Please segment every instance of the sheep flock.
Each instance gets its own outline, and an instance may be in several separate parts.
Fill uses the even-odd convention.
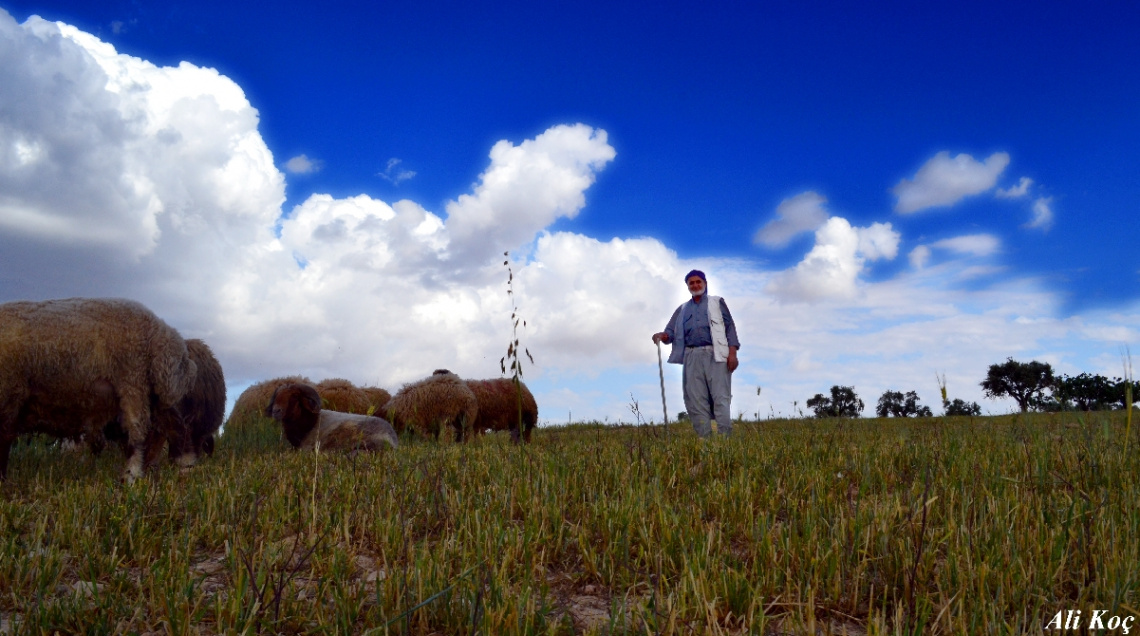
[[[124,457],[123,482],[132,482],[157,465],[164,450],[172,464],[187,469],[213,453],[219,431],[239,430],[253,422],[272,420],[292,448],[355,452],[397,448],[399,434],[438,439],[443,431],[451,430],[459,443],[491,431],[509,431],[513,442],[528,441],[537,422],[537,404],[525,384],[511,379],[464,380],[444,368],[400,388],[394,395],[377,386],[358,387],[342,377],[314,382],[299,374],[254,383],[241,394],[223,428],[226,388],[222,367],[205,341],[185,338],[141,303],[125,299],[73,298],[56,300],[0,303],[0,479],[6,477],[11,447],[22,436],[41,434],[76,443],[98,454],[111,442],[120,448]]]

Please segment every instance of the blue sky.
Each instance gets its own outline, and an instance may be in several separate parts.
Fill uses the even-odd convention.
[[[908,3],[718,3],[711,5],[620,3],[443,3],[276,5],[269,12],[242,3],[0,2],[10,17],[1,37],[10,81],[0,83],[0,143],[7,143],[8,179],[0,184],[0,252],[11,266],[0,277],[0,300],[78,295],[126,295],[145,301],[187,335],[204,337],[220,354],[233,390],[268,376],[299,372],[397,386],[442,365],[479,378],[495,375],[504,340],[495,255],[509,249],[519,260],[520,302],[539,363],[530,373],[545,413],[628,420],[630,395],[655,404],[656,355],[648,339],[685,295],[679,275],[698,265],[738,317],[744,346],[733,411],[786,413],[832,384],[853,384],[870,406],[884,389],[911,390],[935,404],[935,373],[947,373],[951,392],[1003,413],[1010,404],[982,400],[978,385],[988,365],[1008,357],[1047,359],[1063,372],[1120,373],[1120,347],[1137,344],[1140,259],[1136,259],[1140,137],[1139,14],[1126,3],[958,3],[950,7]],[[65,52],[51,64],[32,39],[31,15],[70,26],[115,50],[101,63],[137,83],[99,111],[96,85],[71,105],[68,90],[100,75]],[[111,109],[130,140],[91,123]],[[317,307],[266,312],[257,302],[295,303],[305,297]],[[50,227],[59,218],[83,221],[86,239]],[[281,273],[282,263],[249,255],[288,252],[297,271]],[[354,240],[351,252],[318,248],[333,235]],[[384,318],[344,321],[354,303]],[[669,375],[671,411],[681,410],[675,369]],[[89,228],[126,227],[113,237],[92,240]],[[106,201],[104,208],[66,208],[67,201]],[[248,187],[212,183],[220,169]],[[134,187],[129,197],[108,186],[116,176]],[[200,100],[213,94],[221,109],[202,109]],[[544,160],[567,169],[543,172]]]

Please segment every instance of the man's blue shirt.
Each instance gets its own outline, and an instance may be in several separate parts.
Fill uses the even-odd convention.
[[[696,303],[691,299],[679,308],[683,313],[683,340],[684,346],[707,346],[713,344],[708,315],[707,299],[702,298],[702,302]],[[726,336],[730,347],[740,347],[733,319],[723,298],[720,298],[720,307],[725,326]],[[673,328],[676,314],[666,327],[665,332],[669,337],[671,343],[677,336]]]

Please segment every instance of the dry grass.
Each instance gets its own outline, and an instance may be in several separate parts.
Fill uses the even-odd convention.
[[[114,454],[67,456],[39,441],[14,448],[10,477],[0,488],[0,615],[11,630],[34,633],[261,633],[566,634],[574,633],[959,634],[1041,633],[1047,619],[1061,609],[1105,609],[1127,616],[1140,604],[1140,461],[1120,443],[1126,423],[1121,413],[920,420],[780,421],[736,425],[736,437],[701,442],[681,425],[672,436],[655,427],[538,429],[531,446],[515,447],[501,434],[461,446],[406,438],[397,451],[355,456],[289,451],[271,420],[253,420],[220,437],[216,456],[186,473],[167,467],[131,486],[119,485]]]

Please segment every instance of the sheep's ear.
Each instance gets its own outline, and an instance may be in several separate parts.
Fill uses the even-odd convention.
[[[315,414],[320,412],[321,408],[321,401],[319,395],[314,389],[310,391],[305,391],[302,396],[302,406],[309,412]]]

